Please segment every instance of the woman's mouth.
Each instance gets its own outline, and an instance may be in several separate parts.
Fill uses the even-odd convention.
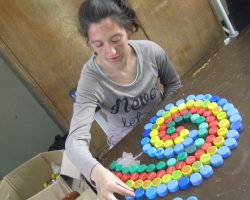
[[[113,56],[115,57],[111,57],[107,59],[110,60],[112,62],[116,61],[120,59],[120,56]]]

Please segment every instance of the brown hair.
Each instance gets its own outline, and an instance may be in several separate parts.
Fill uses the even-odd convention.
[[[109,17],[121,26],[133,33],[137,31],[139,27],[143,29],[139,22],[135,12],[129,5],[127,0],[85,0],[81,6],[80,5],[79,14],[79,25],[80,30],[79,30],[84,37],[88,38],[88,30],[91,23],[97,23],[106,18]]]

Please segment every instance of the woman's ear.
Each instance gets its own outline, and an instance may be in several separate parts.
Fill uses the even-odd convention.
[[[86,43],[89,48],[93,51],[96,56],[97,54],[94,49],[92,45],[90,43],[88,39],[87,39]]]

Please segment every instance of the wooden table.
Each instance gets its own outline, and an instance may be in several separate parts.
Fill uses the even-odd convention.
[[[209,93],[218,95],[227,99],[239,110],[242,117],[245,128],[240,137],[238,143],[238,147],[232,152],[232,156],[226,159],[224,163],[221,167],[214,169],[214,175],[208,179],[203,181],[202,185],[198,187],[191,187],[185,191],[179,191],[173,194],[169,194],[165,199],[172,199],[177,196],[179,196],[185,199],[189,196],[195,195],[201,200],[236,200],[234,199],[245,200],[250,199],[250,138],[249,136],[250,132],[249,128],[250,124],[250,76],[250,27],[248,27],[233,41],[227,46],[225,46],[214,55],[208,62],[198,69],[194,69],[182,77],[183,87],[174,95],[162,105],[162,107],[168,103],[174,103],[179,99],[187,97],[190,94],[205,94]],[[121,141],[101,158],[102,163],[107,166],[113,161],[122,156],[122,152],[130,152],[137,156],[142,150],[140,145],[141,135],[144,126],[155,113],[154,113],[142,122]],[[156,163],[160,160],[149,159],[144,153],[140,158],[141,163],[149,164],[150,163]]]

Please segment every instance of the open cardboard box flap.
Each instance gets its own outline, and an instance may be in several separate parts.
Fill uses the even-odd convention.
[[[65,175],[70,177],[74,179],[78,179],[79,180],[81,175],[80,172],[69,159],[67,156],[66,152],[64,150],[63,155],[61,167],[61,171],[60,173],[61,175]]]

